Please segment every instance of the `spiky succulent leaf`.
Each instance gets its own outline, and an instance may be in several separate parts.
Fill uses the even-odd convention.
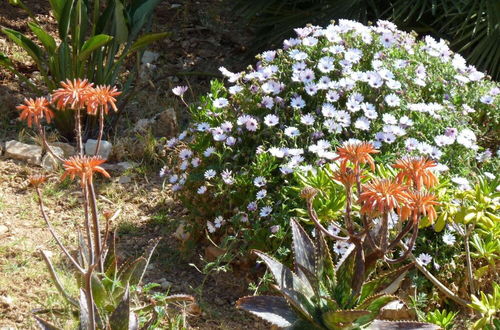
[[[89,322],[94,322],[89,319],[89,311],[87,302],[87,298],[84,290],[80,288],[79,303],[79,314],[80,312],[79,319],[79,325],[81,329],[89,329],[91,323]]]
[[[293,247],[295,263],[295,270],[300,278],[305,281],[309,279],[307,275],[303,272],[302,268],[308,271],[309,273],[316,274],[316,249],[314,244],[303,228],[297,223],[295,219],[292,219],[291,222],[293,242]]]
[[[371,330],[437,330],[442,328],[434,324],[420,322],[408,321],[394,321],[376,320],[369,325],[366,329]]]
[[[107,291],[101,280],[94,274],[91,275],[91,280],[92,294],[95,304],[100,308],[104,308],[107,301]]]
[[[329,329],[341,329],[351,324],[361,317],[371,314],[369,311],[357,310],[339,310],[337,311],[329,311],[322,314],[322,319],[325,326]]]
[[[379,315],[382,308],[392,301],[399,300],[399,298],[395,296],[382,294],[371,296],[367,298],[358,305],[355,309],[364,310],[369,310],[370,314],[360,318],[355,322],[359,325],[363,325],[367,324],[375,319]]]
[[[129,289],[128,285],[125,289],[122,299],[116,308],[112,313],[109,319],[109,324],[112,330],[130,330],[130,302]]]
[[[351,285],[355,264],[355,253],[353,248],[349,248],[346,252],[336,265],[336,269],[337,284],[333,291],[333,297],[339,304],[343,308],[351,308],[355,306],[353,306],[354,298],[352,294],[352,289]]]
[[[236,306],[262,319],[267,321],[276,326],[285,328],[286,327],[291,327],[298,322],[298,318],[293,310],[289,306],[286,301],[285,298],[276,296],[249,296],[240,298],[236,303]]]
[[[119,279],[125,286],[125,282],[131,286],[137,285],[140,279],[147,264],[147,260],[143,257],[140,257],[134,261],[130,264],[119,274]]]
[[[397,269],[380,275],[374,279],[364,283],[361,290],[360,301],[364,300],[368,297],[375,294],[382,293],[388,294],[392,294],[396,292],[407,273],[409,269],[415,265],[412,263],[404,266]]]
[[[277,290],[279,290],[290,306],[296,313],[298,315],[302,318],[312,323],[315,323],[314,316],[318,310],[314,304],[302,294],[294,290],[289,289],[285,288],[279,288],[275,285],[272,286]]]
[[[336,276],[335,269],[329,249],[323,234],[319,232],[317,251],[317,256],[316,265],[319,282],[321,290],[323,291],[322,294],[331,295],[336,285]]]
[[[262,259],[275,278],[276,283],[280,290],[284,288],[296,291],[302,293],[305,297],[309,299],[314,296],[314,291],[311,285],[308,280],[304,281],[301,279],[287,267],[266,254],[262,252],[254,250],[254,253]]]
[[[39,328],[42,330],[59,330],[59,328],[58,328],[47,321],[35,315],[33,315]]]

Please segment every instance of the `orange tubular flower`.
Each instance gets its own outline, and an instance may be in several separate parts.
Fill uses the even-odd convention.
[[[38,187],[47,180],[47,177],[46,177],[42,175],[33,175],[28,177],[28,180],[31,186],[32,185],[34,187]]]
[[[346,171],[341,171],[339,170],[334,173],[332,177],[332,179],[337,181],[343,184],[346,188],[354,186],[356,183],[356,177],[355,172],[349,169],[344,170]]]
[[[359,200],[361,205],[361,213],[373,216],[378,216],[395,209],[400,213],[408,201],[408,193],[406,187],[390,180],[384,179],[382,180],[376,179],[371,182],[363,185]]]
[[[42,118],[46,118],[46,119],[49,124],[54,116],[54,113],[49,109],[49,104],[48,99],[41,97],[34,99],[24,99],[25,104],[17,106],[18,110],[22,111],[19,118],[21,120],[27,120],[28,127],[32,127],[32,124],[39,125]]]
[[[92,182],[94,172],[98,172],[108,178],[110,177],[109,173],[100,166],[106,161],[99,157],[95,156],[91,157],[87,156],[74,156],[66,160],[63,165],[65,169],[62,179],[69,176],[72,180],[77,176],[81,178],[81,182],[82,186],[88,183]]]
[[[115,97],[121,94],[116,87],[106,86],[108,85],[102,85],[95,88],[90,92],[87,103],[87,113],[95,116],[100,106],[104,113],[108,114],[110,105],[115,112],[118,111],[115,103],[116,99]]]
[[[417,190],[421,190],[422,186],[429,188],[437,184],[438,183],[438,179],[430,169],[431,168],[436,166],[435,162],[426,158],[418,157],[408,157],[398,160],[393,166],[393,167],[400,170],[396,177],[396,181],[399,183],[405,183],[410,184],[415,186]]]
[[[88,99],[89,95],[93,90],[93,84],[89,83],[87,79],[79,79],[69,80],[69,79],[64,82],[59,83],[62,87],[56,90],[52,94],[53,102],[58,109],[62,110],[68,108],[75,110],[84,108]]]
[[[370,142],[360,142],[358,143],[347,143],[342,146],[338,148],[337,153],[340,156],[336,159],[341,159],[340,167],[341,171],[346,171],[347,162],[349,161],[353,164],[356,169],[357,165],[368,163],[373,171],[375,167],[374,161],[370,154],[379,153]]]
[[[404,220],[409,218],[413,213],[414,217],[413,221],[417,222],[419,215],[427,216],[430,222],[433,223],[437,216],[434,206],[439,204],[436,200],[436,196],[432,194],[425,192],[421,192],[417,191],[409,193],[409,200],[407,205],[403,209],[401,217]]]

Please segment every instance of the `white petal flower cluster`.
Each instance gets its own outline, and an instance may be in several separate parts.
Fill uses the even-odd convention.
[[[478,128],[472,124],[471,116],[481,113],[492,113],[500,108],[500,87],[470,65],[459,55],[452,52],[445,41],[427,37],[419,42],[413,35],[398,30],[392,22],[380,21],[372,27],[348,20],[339,20],[338,24],[332,24],[324,28],[312,26],[295,30],[297,36],[284,41],[282,49],[263,52],[258,57],[259,63],[244,72],[234,73],[225,68],[219,70],[229,83],[228,87],[213,81],[210,94],[202,98],[200,107],[192,107],[192,122],[190,127],[178,137],[168,141],[166,145],[177,153],[168,171],[170,182],[185,195],[191,193],[199,198],[216,197],[218,202],[211,205],[195,202],[193,206],[212,215],[211,207],[226,208],[219,213],[245,214],[246,224],[284,225],[279,221],[284,185],[293,183],[293,175],[336,160],[335,148],[344,142],[356,140],[371,141],[383,156],[422,155],[439,162],[439,171],[449,170],[454,176],[462,173],[460,167],[473,165],[470,160],[487,160],[499,154],[494,150],[484,155],[478,144]],[[208,231],[215,231],[223,225],[221,221],[208,224]],[[466,188],[464,181],[453,179],[461,188]]]

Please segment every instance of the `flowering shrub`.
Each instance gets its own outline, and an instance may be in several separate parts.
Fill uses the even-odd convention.
[[[474,118],[489,118],[485,126],[499,125],[500,87],[464,61],[460,55],[452,53],[445,42],[426,37],[424,41],[417,41],[413,35],[402,32],[389,22],[380,21],[374,26],[365,26],[357,22],[342,20],[336,25],[332,24],[325,28],[310,26],[296,30],[298,36],[284,41],[284,49],[260,53],[256,67],[240,73],[233,73],[224,68],[219,69],[231,84],[228,88],[218,81],[212,82],[211,93],[201,99],[200,106],[191,106],[192,124],[187,130],[167,142],[167,147],[175,149],[169,165],[162,170],[162,174],[210,233],[219,233],[221,228],[240,229],[244,239],[259,236],[268,241],[269,229],[278,237],[283,234],[285,221],[294,205],[289,199],[297,200],[293,188],[296,174],[336,160],[338,156],[333,150],[347,141],[368,140],[380,151],[375,157],[384,164],[404,156],[426,156],[439,163],[435,170],[467,175],[477,164],[476,159],[487,160],[493,152],[479,148]],[[182,90],[177,88],[174,92],[182,97]],[[224,226],[231,219],[231,226]]]

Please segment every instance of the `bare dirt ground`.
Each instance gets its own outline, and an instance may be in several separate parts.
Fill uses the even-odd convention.
[[[181,249],[180,244],[172,235],[187,212],[163,190],[157,174],[160,164],[158,160],[145,152],[147,144],[156,142],[142,140],[133,134],[115,136],[112,142],[139,146],[139,151],[115,156],[115,160],[122,161],[132,159],[141,165],[122,174],[116,173],[113,179],[99,182],[99,204],[104,209],[122,209],[121,216],[113,224],[118,230],[118,241],[124,258],[141,254],[150,238],[163,237],[153,257],[144,282],[159,282],[163,279],[172,284],[170,293],[183,293],[195,295],[199,311],[183,310],[189,329],[264,329],[269,327],[235,308],[233,303],[240,297],[248,294],[248,281],[242,273],[222,273],[207,277],[190,264],[199,264],[203,249]],[[218,67],[223,65],[233,70],[242,70],[248,62],[245,46],[248,40],[248,31],[244,31],[226,3],[218,0],[180,1],[165,0],[157,7],[153,31],[171,31],[170,37],[157,43],[150,49],[160,54],[154,68],[141,83],[141,88],[133,102],[129,103],[119,124],[124,132],[139,119],[152,117],[170,106],[175,109],[181,127],[187,119],[186,112],[170,92],[171,87],[184,83],[191,87],[191,100],[207,91],[210,79],[219,76]],[[39,250],[50,251],[63,283],[70,291],[75,288],[74,281],[45,225],[40,216],[34,192],[27,185],[28,175],[41,172],[40,168],[0,157],[0,329],[35,329],[36,325],[31,315],[32,310],[40,308],[56,310],[66,308],[51,282]],[[54,226],[67,246],[75,246],[74,232],[80,221],[79,193],[75,184],[60,181],[61,171],[49,173],[50,180],[43,189],[46,205]],[[29,94],[16,78],[4,70],[0,70],[0,142],[14,139],[33,142],[34,133],[17,120],[16,106]],[[0,51],[13,58],[19,70],[31,77],[36,76],[36,66],[23,51],[0,35]],[[9,5],[7,1],[0,1],[0,25],[18,30],[29,35],[26,25],[27,17],[22,11]],[[48,0],[25,0],[26,5],[32,9],[44,28],[56,32],[55,20],[49,13]],[[128,175],[132,180],[129,184],[118,183],[119,175]],[[58,326],[65,329],[71,327],[71,322],[59,322]],[[53,319],[54,315],[49,313],[46,318]]]

